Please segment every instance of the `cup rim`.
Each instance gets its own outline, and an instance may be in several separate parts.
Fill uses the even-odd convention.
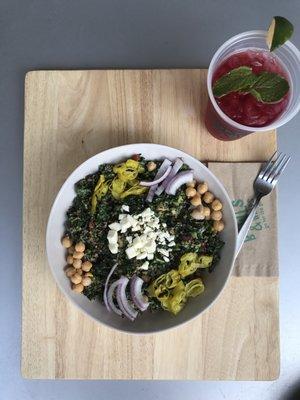
[[[221,45],[215,53],[210,62],[208,70],[207,79],[207,87],[209,98],[215,110],[218,114],[226,123],[230,125],[234,128],[240,130],[248,132],[262,132],[267,131],[278,128],[283,125],[289,121],[299,112],[300,108],[300,100],[294,108],[286,117],[277,119],[271,124],[266,126],[260,127],[253,127],[241,124],[233,120],[224,113],[219,106],[216,101],[213,95],[211,82],[212,80],[212,70],[215,63],[218,57],[223,50],[234,42],[238,39],[244,38],[248,36],[254,36],[265,37],[267,34],[267,32],[263,30],[253,30],[240,33],[230,38]],[[296,56],[300,61],[300,52],[296,46],[292,42],[288,40],[282,45],[289,48]]]

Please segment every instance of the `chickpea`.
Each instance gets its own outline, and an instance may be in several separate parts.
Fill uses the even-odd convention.
[[[203,212],[202,208],[198,207],[192,211],[191,215],[193,219],[200,220],[204,220],[205,218],[205,216]]]
[[[223,206],[221,202],[219,201],[221,200],[216,199],[212,202],[211,207],[214,211],[218,211],[222,209]]]
[[[68,267],[65,272],[67,277],[69,277],[69,278],[75,274],[76,273],[76,269],[73,267]]]
[[[66,260],[68,264],[72,265],[74,260],[72,255],[68,255]]]
[[[187,187],[185,191],[186,196],[189,198],[194,197],[197,193],[195,189],[191,187]]]
[[[89,261],[85,261],[82,265],[82,269],[83,271],[88,272],[90,271],[92,267],[92,263]]]
[[[70,248],[72,245],[72,241],[69,237],[65,236],[66,237],[63,237],[61,241],[62,245],[66,248]]]
[[[68,250],[68,254],[73,255],[73,254],[75,250],[74,246],[72,246],[67,249]]]
[[[202,182],[204,183],[200,183],[197,188],[197,190],[199,194],[203,194],[207,192],[208,190],[208,186],[206,182]]]
[[[92,278],[93,276],[94,275],[90,272],[86,272],[84,275],[85,277],[89,277]]]
[[[155,162],[151,161],[147,163],[147,170],[150,172],[155,170],[157,166]]]
[[[82,279],[82,276],[76,272],[70,279],[72,283],[77,284],[81,283]]]
[[[211,212],[209,207],[203,207],[203,212],[206,218],[208,219],[210,216]]]
[[[78,242],[75,246],[76,253],[77,252],[84,252],[85,248],[85,244],[82,242]]]
[[[213,211],[211,214],[211,219],[215,221],[220,221],[222,218],[222,212],[220,211]]]
[[[83,272],[81,268],[79,269],[77,269],[76,271],[81,277],[83,274]]]
[[[221,221],[214,221],[213,225],[213,229],[218,232],[221,232],[224,228],[224,222],[220,220]]]
[[[77,293],[82,293],[84,289],[84,287],[82,283],[78,283],[80,284],[75,284],[72,286],[72,290]]]
[[[190,200],[192,201],[190,201],[193,206],[197,206],[201,205],[202,201],[201,203],[201,198],[199,194],[198,193]]]
[[[83,252],[79,252],[75,251],[73,255],[73,258],[76,259],[82,259],[84,257],[84,253]]]
[[[196,181],[194,180],[192,181],[187,183],[186,186],[189,187],[194,188],[196,184]]]
[[[80,259],[74,259],[73,264],[74,268],[78,269],[81,268],[82,264],[82,260]]]
[[[83,286],[89,286],[92,282],[91,278],[89,277],[85,277],[87,276],[83,277],[82,282],[81,282]]]
[[[214,199],[214,195],[210,192],[206,191],[208,192],[205,192],[202,198],[204,202],[208,204],[212,203]]]

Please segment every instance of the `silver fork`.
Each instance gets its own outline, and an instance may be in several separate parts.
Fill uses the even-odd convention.
[[[236,257],[240,251],[249,230],[254,217],[258,206],[260,201],[264,196],[269,194],[273,190],[276,185],[281,174],[284,170],[289,162],[291,157],[284,154],[276,151],[269,160],[265,164],[262,168],[254,181],[253,185],[255,196],[250,212],[248,216],[243,225],[239,231],[237,241],[237,246]]]

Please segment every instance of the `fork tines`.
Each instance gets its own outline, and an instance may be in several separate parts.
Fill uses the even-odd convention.
[[[288,156],[281,152],[275,151],[275,152],[259,173],[259,178],[260,178],[266,181],[271,184],[275,184],[277,182],[279,175],[283,172],[291,158],[292,157]]]

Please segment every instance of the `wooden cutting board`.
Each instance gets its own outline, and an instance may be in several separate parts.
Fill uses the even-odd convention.
[[[52,277],[45,253],[45,229],[50,208],[61,185],[75,167],[91,156],[105,149],[127,143],[150,142],[165,144],[178,148],[204,161],[259,161],[267,159],[276,149],[276,135],[274,131],[263,134],[251,135],[243,139],[228,143],[216,140],[208,134],[203,123],[203,116],[207,99],[206,86],[206,70],[134,70],[84,71],[36,71],[27,73],[25,87],[23,272],[22,373],[27,378],[108,379],[272,380],[279,376],[278,277],[233,277],[216,303],[200,317],[182,327],[159,334],[142,336],[134,336],[114,331],[95,322],[81,312],[62,295]]]

